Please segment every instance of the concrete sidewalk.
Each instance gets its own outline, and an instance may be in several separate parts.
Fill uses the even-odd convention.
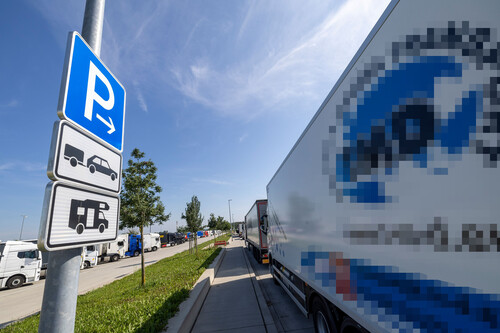
[[[216,276],[205,300],[192,330],[193,333],[220,332],[238,331],[238,333],[251,332],[277,332],[276,328],[252,269],[244,252],[244,242],[238,238],[234,238],[226,249],[226,253]]]

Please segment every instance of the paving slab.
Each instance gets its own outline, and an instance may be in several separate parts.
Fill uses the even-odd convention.
[[[263,298],[252,269],[248,262],[244,253],[243,241],[234,239],[226,249],[226,252],[220,267],[205,300],[191,332],[196,333],[222,332],[236,331],[240,333],[247,332],[277,332]]]

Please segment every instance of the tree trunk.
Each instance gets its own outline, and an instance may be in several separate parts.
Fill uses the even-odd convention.
[[[195,241],[195,252],[197,255],[197,239],[198,237],[196,232]]]
[[[144,250],[144,241],[143,228],[143,224],[140,225],[141,241],[141,265],[142,277],[142,281],[141,285],[144,286],[145,284],[145,269]]]

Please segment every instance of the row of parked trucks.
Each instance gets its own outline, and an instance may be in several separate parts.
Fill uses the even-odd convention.
[[[26,241],[12,241],[0,242],[0,288],[15,288],[21,286],[22,284],[37,281],[46,274],[50,252],[42,252],[37,249],[37,240],[28,240]],[[110,261],[116,261],[127,256],[139,256],[142,246],[140,235],[128,234],[121,234],[112,242],[83,247],[81,257],[82,257],[81,266],[82,269],[98,265],[99,261],[109,260]],[[160,234],[156,233],[144,234],[144,252],[155,251],[162,246]]]
[[[272,277],[287,293],[305,315],[312,316],[316,332],[500,332],[500,211],[498,203],[500,196],[500,97],[500,40],[499,1],[394,0],[390,4],[283,162],[267,186],[267,200],[257,200],[246,216],[246,243],[259,261],[268,262]]]
[[[27,240],[25,241],[14,241],[0,242],[0,288],[15,288],[21,286],[22,284],[37,281],[46,274],[50,252],[42,252],[37,249],[37,240]],[[178,232],[174,233],[164,232],[159,233],[154,233],[144,234],[144,247],[141,242],[141,235],[133,234],[124,234],[118,235],[115,241],[107,243],[87,246],[83,247],[81,257],[81,269],[87,268],[95,266],[101,261],[117,261],[122,258],[139,256],[143,247],[145,252],[156,251],[162,247],[180,245],[192,237],[191,233],[186,234]],[[207,237],[222,232],[210,230],[197,232],[197,237]]]

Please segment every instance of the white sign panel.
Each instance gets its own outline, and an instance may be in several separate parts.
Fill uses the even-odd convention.
[[[53,132],[51,150],[47,173],[52,180],[67,180],[76,182],[119,193],[120,192],[122,160],[121,154],[118,153],[102,144],[97,140],[70,125],[68,121],[59,121],[55,123]]]
[[[95,191],[90,189],[74,187],[60,182],[56,182],[47,184],[38,243],[44,250],[51,251],[71,248],[103,242],[108,242],[115,239],[118,232],[119,210],[120,203],[118,196]]]

